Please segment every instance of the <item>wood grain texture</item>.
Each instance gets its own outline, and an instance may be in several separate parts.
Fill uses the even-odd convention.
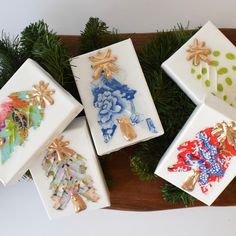
[[[130,162],[129,158],[136,147],[129,147],[112,154],[112,156],[108,158],[102,158],[100,159],[105,176],[113,182],[110,187],[111,207],[112,209],[142,211],[148,211],[179,208],[185,207],[183,204],[173,205],[165,202],[162,197],[160,186],[166,182],[159,178],[153,181],[140,181],[138,177],[133,174],[130,168]],[[225,190],[215,202],[213,206],[235,206],[236,202],[235,198],[236,194],[236,183],[232,182]],[[80,44],[80,36],[61,36],[62,40],[67,46],[72,57],[78,55],[78,51]],[[136,50],[140,50],[143,45],[155,35],[155,33],[145,33],[141,34],[124,34],[130,36],[134,44]],[[230,41],[236,46],[236,29],[220,29]],[[75,88],[70,88],[74,96],[79,97]],[[193,206],[203,206],[204,204],[198,201]]]

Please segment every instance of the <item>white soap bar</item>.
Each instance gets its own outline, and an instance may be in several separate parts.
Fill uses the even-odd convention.
[[[71,59],[71,66],[76,82],[85,111],[91,133],[98,155],[102,155],[110,153],[131,145],[160,136],[164,133],[157,111],[149,90],[131,40],[129,39],[112,45]]]
[[[232,121],[236,122],[236,110],[232,107],[218,98],[210,94],[205,100],[203,104],[198,106],[194,111],[184,126],[170,146],[160,161],[154,173],[208,205],[211,205],[220,194],[227,186],[235,176],[236,170],[235,130],[236,130],[235,122],[233,126]],[[218,131],[214,134],[212,133],[215,128],[218,122]],[[233,139],[230,138],[233,133]],[[221,137],[226,137],[225,139],[221,139]],[[233,143],[229,144],[231,140]]]
[[[167,73],[193,101],[196,105],[202,103],[207,93],[211,93],[215,95],[230,104],[236,107],[236,47],[210,22],[208,22],[189,40],[176,52],[162,64],[162,67]]]
[[[25,172],[28,168],[29,163],[33,158],[38,156],[52,141],[55,137],[63,131],[67,126],[79,113],[84,108],[66,91],[42,68],[38,64],[29,58],[17,71],[0,91],[0,152],[0,181],[5,185],[9,183],[13,183],[19,179]]]
[[[67,147],[83,157],[83,161],[80,168],[86,171],[83,176],[82,171],[78,171],[78,176],[82,175],[81,176],[81,180],[77,183],[81,188],[79,191],[79,193],[85,203],[86,207],[85,211],[102,208],[110,206],[108,192],[101,168],[95,153],[92,142],[90,136],[85,117],[79,117],[72,122],[69,126],[62,134],[63,140],[69,142]],[[42,201],[50,219],[53,219],[58,217],[76,214],[74,208],[73,202],[69,199],[68,203],[63,210],[53,208],[54,203],[51,198],[52,194],[52,189],[50,189],[50,185],[53,178],[51,177],[47,177],[44,169],[42,164],[45,157],[45,154],[35,160],[30,168],[31,173],[35,184],[41,197]],[[86,198],[84,193],[88,190],[88,186],[94,190],[95,190],[94,201],[92,201]],[[84,187],[82,182],[90,176],[93,183],[89,184]],[[65,163],[73,165],[68,160]],[[59,172],[58,169],[54,169],[54,172],[57,171]],[[83,213],[84,211],[81,211],[79,214]],[[68,170],[70,172],[72,168]],[[49,169],[52,171],[53,168]],[[69,189],[67,192],[71,191]],[[58,174],[57,179],[59,175],[61,174]],[[69,184],[67,185],[70,188]]]

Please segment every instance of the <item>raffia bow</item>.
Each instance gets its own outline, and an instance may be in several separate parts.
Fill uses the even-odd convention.
[[[32,90],[28,93],[27,97],[32,100],[31,101],[31,102],[33,105],[38,104],[38,106],[42,109],[44,109],[46,107],[46,103],[53,105],[54,103],[54,101],[52,97],[51,96],[56,92],[53,90],[48,88],[49,85],[50,84],[43,81],[40,81],[38,85],[33,85],[33,86]]]
[[[225,122],[215,124],[217,125],[213,128],[212,135],[213,135],[218,137],[218,141],[220,142],[224,142],[225,140],[229,141],[227,142],[236,149],[235,138],[236,140],[236,125],[234,121],[231,121],[227,123]]]
[[[69,141],[63,141],[64,136],[62,136],[59,138],[54,140],[54,141],[48,148],[49,154],[49,158],[53,157],[52,154],[56,152],[57,156],[57,160],[60,161],[61,161],[67,158],[75,155],[76,153],[75,151],[67,147],[70,143]]]
[[[189,55],[187,56],[187,60],[192,60],[193,58],[193,63],[195,66],[199,65],[201,60],[209,64],[211,64],[211,62],[208,57],[211,53],[211,50],[208,48],[206,48],[204,40],[203,42],[199,42],[198,39],[195,39],[194,42],[194,44],[189,46],[189,48],[185,51],[189,52]]]
[[[111,49],[107,49],[107,51],[103,53],[102,51],[98,51],[96,55],[94,56],[89,57],[89,59],[92,63],[92,65],[91,66],[94,71],[93,74],[93,79],[96,80],[100,77],[101,73],[104,72],[106,79],[110,79],[112,75],[112,73],[118,73],[119,71],[119,67],[113,63],[117,60],[117,57],[113,56],[111,56]]]

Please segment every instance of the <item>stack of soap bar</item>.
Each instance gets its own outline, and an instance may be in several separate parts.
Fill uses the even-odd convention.
[[[53,219],[61,216],[72,215],[84,210],[89,210],[101,208],[109,206],[110,204],[108,193],[101,169],[94,150],[87,125],[85,117],[81,117],[74,120],[64,132],[52,143],[41,157],[36,159],[30,168],[33,178],[40,195],[50,219]]]
[[[0,91],[0,180],[4,185],[17,180],[23,175],[28,168],[31,160],[39,156],[42,151],[51,143],[54,138],[64,130],[67,126],[78,114],[82,109],[82,105],[78,102],[56,82],[54,81],[52,77],[35,62],[29,58],[12,77]]]
[[[236,47],[210,22],[208,22],[189,40],[175,53],[167,60],[162,64],[162,68],[166,71],[191,99],[197,104],[202,103],[207,93],[212,93],[236,108]]]
[[[85,111],[91,133],[98,155],[104,155],[136,143],[154,138],[163,134],[163,129],[154,103],[149,90],[131,40],[129,39],[112,45],[71,59],[71,66],[76,82]]]
[[[160,161],[155,172],[159,176],[190,194],[201,201],[210,206],[236,175],[236,110],[232,107],[220,99],[212,95],[208,95],[202,104],[197,107]]]

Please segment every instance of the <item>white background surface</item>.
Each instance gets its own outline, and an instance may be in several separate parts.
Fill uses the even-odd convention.
[[[201,208],[143,213],[133,213],[103,210],[74,217],[65,218],[58,221],[49,222],[33,183],[22,183],[5,189],[0,188],[0,236],[7,236],[56,236],[103,235],[120,235],[166,235],[189,235],[193,236],[206,235],[225,235],[230,236],[236,234],[236,207],[222,208]],[[236,27],[236,19],[235,14],[236,4],[235,0],[222,1],[186,0],[174,1],[170,0],[76,0],[20,0],[1,1],[0,28],[16,36],[26,25],[39,19],[43,19],[56,31],[61,34],[79,34],[90,16],[98,16],[112,27],[118,28],[120,32],[147,32],[171,28],[179,22],[185,26],[189,20],[191,27],[199,26],[210,20],[219,27]]]
[[[109,26],[117,28],[122,32],[151,32],[157,30],[168,29],[179,23],[187,26],[188,20],[191,26],[198,26],[203,25],[206,21],[211,20],[219,27],[236,27],[235,9],[236,5],[235,0],[216,1],[210,0],[206,1],[202,0],[195,1],[191,0],[180,0],[176,1],[170,0],[32,0],[9,0],[5,1],[1,0],[0,29],[4,29],[8,32],[18,34],[29,22],[33,22],[39,19],[45,19],[55,31],[61,34],[79,34],[90,16],[97,16],[106,22]]]
[[[10,187],[6,189],[0,188],[0,235],[3,236],[91,236],[139,236],[143,235],[148,236],[174,236],[184,235],[198,236],[202,235],[217,236],[235,236],[236,228],[235,222],[236,216],[236,207],[226,208],[216,208],[210,207],[151,212],[147,213],[133,212],[126,212],[106,210],[99,210],[71,217],[67,217],[57,220],[49,221],[36,190],[32,182],[28,183],[22,182],[17,185]]]

